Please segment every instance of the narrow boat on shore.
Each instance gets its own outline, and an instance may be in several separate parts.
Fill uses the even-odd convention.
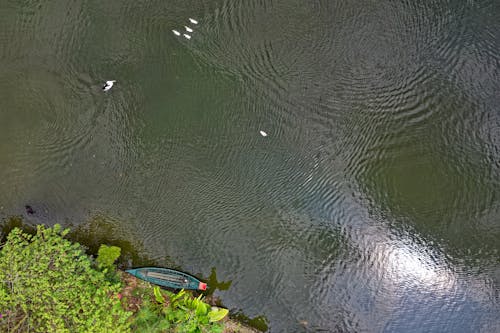
[[[138,278],[154,284],[169,288],[178,289],[206,290],[207,284],[188,274],[178,271],[166,268],[152,267],[139,268],[126,270],[126,272]]]

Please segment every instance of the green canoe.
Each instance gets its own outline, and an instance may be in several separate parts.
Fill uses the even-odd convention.
[[[155,267],[145,267],[134,269],[126,270],[126,272],[136,277],[151,283],[162,286],[175,289],[183,289],[206,290],[207,285],[196,278],[192,276],[182,272],[170,269]]]

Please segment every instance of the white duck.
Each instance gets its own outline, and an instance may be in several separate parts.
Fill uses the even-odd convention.
[[[194,24],[198,24],[198,21],[194,19],[190,18],[189,17],[189,21]]]
[[[107,80],[105,84],[102,89],[104,90],[102,91],[107,91],[111,89],[116,81],[117,80]]]
[[[183,34],[184,37],[189,40],[190,38],[191,40],[191,36],[187,34]]]
[[[175,35],[179,36],[182,34],[180,32],[176,30],[172,30],[172,31]]]
[[[184,26],[187,32],[188,32],[192,33],[193,31],[193,29],[187,26]]]

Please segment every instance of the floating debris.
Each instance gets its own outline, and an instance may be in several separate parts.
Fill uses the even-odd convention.
[[[176,30],[172,30],[172,31],[175,35],[179,36],[182,34],[180,32]]]
[[[190,18],[189,17],[189,21],[194,24],[198,24],[198,21],[194,19]]]
[[[116,81],[117,80],[108,80],[110,81],[106,81],[106,84],[102,87],[103,91],[107,91],[111,89]]]
[[[261,130],[260,133],[263,137],[266,137],[268,134],[265,132]]]
[[[184,37],[189,40],[190,38],[191,40],[191,36],[187,34],[183,34]]]
[[[187,26],[184,26],[187,32],[188,32],[192,33],[193,31],[193,29]]]

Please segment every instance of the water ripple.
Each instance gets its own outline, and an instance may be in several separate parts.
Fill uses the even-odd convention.
[[[220,294],[229,308],[242,308],[249,316],[265,314],[271,321],[271,331],[405,331],[413,329],[452,331],[496,327],[498,305],[496,256],[498,229],[499,142],[498,89],[500,61],[498,1],[378,1],[223,1],[210,2],[112,1],[91,3],[86,1],[2,3],[1,41],[0,98],[2,102],[0,156],[2,189],[1,206],[14,213],[28,201],[40,212],[32,221],[79,221],[97,212],[112,216],[144,241],[148,256],[164,266],[174,264],[206,276],[214,266],[221,280],[234,280],[230,290]],[[191,39],[178,38],[170,32],[183,26],[190,16],[200,20]],[[104,95],[99,86],[108,79],[117,79],[116,87]]]

